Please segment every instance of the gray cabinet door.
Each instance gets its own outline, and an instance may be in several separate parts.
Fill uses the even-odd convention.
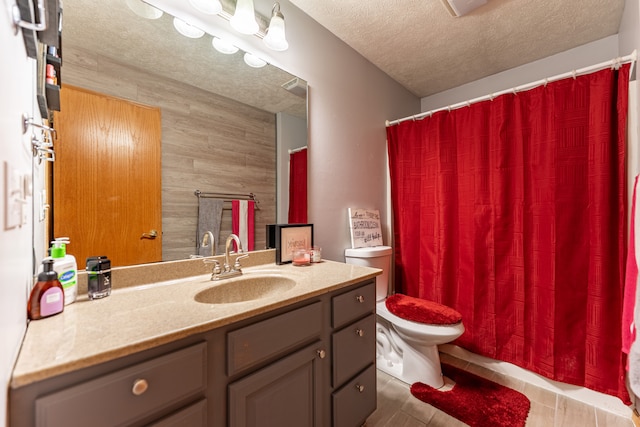
[[[321,342],[319,341],[229,385],[228,389],[229,407],[229,425],[236,427],[280,427],[289,426],[304,427],[321,426],[321,416],[322,392],[327,389],[321,383],[323,364],[329,359],[324,359],[324,353],[320,357]]]

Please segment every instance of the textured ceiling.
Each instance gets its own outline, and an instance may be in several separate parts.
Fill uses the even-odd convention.
[[[289,0],[295,5],[417,96],[424,97],[603,38],[618,33],[625,0],[491,0],[465,16],[453,17],[439,0]]]
[[[452,17],[440,0],[289,0],[295,5],[417,96],[424,97],[618,33],[625,0],[491,0],[463,17]],[[211,48],[209,36],[194,40],[177,35],[167,14],[157,21],[140,19],[126,5],[126,0],[109,0],[109,7],[104,7],[104,0],[64,0],[63,45],[95,50],[136,67],[145,68],[268,111],[286,111],[299,116],[307,114],[304,100],[279,88],[292,76],[272,67],[258,70],[248,68],[243,62],[241,54],[227,56],[217,53]],[[187,0],[146,0],[156,2],[165,2],[178,9],[189,7]]]

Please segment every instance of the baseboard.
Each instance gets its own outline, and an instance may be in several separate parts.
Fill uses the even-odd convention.
[[[478,355],[455,345],[449,344],[439,346],[439,351],[498,373],[523,381],[532,385],[546,389],[567,397],[587,404],[629,419],[630,415],[632,411],[630,407],[625,405],[619,398],[591,390],[584,387],[580,387],[554,381],[507,362],[501,361]]]

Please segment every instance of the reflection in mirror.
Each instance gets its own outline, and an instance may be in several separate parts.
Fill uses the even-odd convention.
[[[228,195],[254,193],[259,209],[255,211],[255,249],[265,248],[265,224],[280,222],[283,214],[277,210],[288,209],[286,189],[282,187],[280,175],[286,170],[289,149],[306,146],[306,82],[271,65],[258,69],[244,64],[242,51],[227,56],[213,49],[211,36],[194,39],[184,37],[174,29],[172,17],[166,14],[157,19],[149,20],[139,17],[121,0],[110,2],[108,8],[100,0],[65,0],[64,13],[61,81],[63,88],[63,109],[54,118],[54,128],[68,122],[72,112],[64,104],[65,85],[161,110],[161,194],[161,224],[141,224],[138,236],[156,229],[159,239],[143,239],[143,245],[162,245],[160,261],[183,259],[195,254],[203,236],[198,236],[198,199],[194,191]],[[69,236],[72,240],[67,250],[78,257],[81,266],[85,255],[106,255],[113,260],[118,259],[114,251],[133,242],[113,243],[121,232],[73,236],[73,218],[58,213],[65,206],[75,206],[76,215],[89,216],[99,226],[101,216],[111,212],[107,202],[120,196],[107,193],[114,185],[104,184],[100,190],[101,201],[98,212],[90,209],[91,203],[78,210],[79,198],[64,193],[63,176],[73,169],[80,173],[75,179],[83,179],[82,174],[89,172],[77,166],[78,158],[63,156],[64,138],[59,137],[54,167],[52,236]],[[231,231],[231,197],[225,197],[216,252],[224,253],[224,240]],[[74,243],[79,240],[88,241],[94,246],[88,254],[74,252]],[[99,149],[107,150],[106,134],[95,136]],[[134,263],[124,259],[115,266]],[[127,226],[127,219],[123,216],[121,226]]]

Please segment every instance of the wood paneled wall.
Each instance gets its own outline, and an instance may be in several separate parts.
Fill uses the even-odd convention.
[[[159,69],[157,75],[126,66],[99,54],[65,45],[61,82],[145,104],[162,108],[162,174],[163,260],[183,259],[195,254],[198,200],[193,191],[229,193],[254,193],[260,202],[255,217],[255,249],[265,248],[265,226],[276,220],[276,138],[275,115],[164,77]],[[224,210],[222,220],[218,253],[224,253],[224,241],[231,231],[231,210]]]

